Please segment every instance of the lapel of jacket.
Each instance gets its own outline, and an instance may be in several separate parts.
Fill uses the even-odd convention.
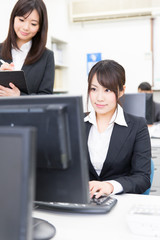
[[[99,179],[99,177],[92,164],[90,159],[89,150],[88,153],[88,158],[89,164],[88,162],[89,166],[89,171],[94,175],[96,179]],[[87,122],[86,123],[86,129],[87,143],[88,145],[88,138],[90,129],[92,125],[91,123]],[[88,147],[87,148],[88,150]]]
[[[113,132],[112,133],[108,150],[108,154],[107,155],[104,163],[103,166],[100,176],[101,178],[103,175],[103,173],[105,173],[107,169],[113,161],[117,158],[118,158],[118,155],[122,147],[125,143],[125,142],[133,127],[134,123],[129,120],[128,115],[125,114],[125,119],[128,126],[128,127],[117,125],[119,124],[114,124]]]
[[[22,68],[23,71],[25,71],[25,75],[28,75],[29,70],[30,72],[31,66],[32,65],[23,65]]]

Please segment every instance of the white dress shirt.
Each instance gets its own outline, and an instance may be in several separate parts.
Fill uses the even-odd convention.
[[[111,136],[113,130],[114,124],[115,123],[122,126],[129,127],[128,126],[125,120],[123,110],[122,108],[119,104],[117,108],[113,115],[107,128],[104,132],[100,133],[98,130],[97,125],[95,112],[96,111],[92,110],[89,115],[85,117],[84,122],[89,121],[92,125],[92,126],[89,133],[88,142],[88,147],[91,161],[98,175],[100,175],[103,165],[107,155]],[[113,194],[119,193],[123,191],[123,189],[122,185],[118,182],[114,180],[113,180],[112,180],[106,182],[110,182],[113,185],[114,189]]]
[[[20,50],[19,50],[12,48],[11,52],[12,56],[12,58],[14,65],[14,70],[21,70],[27,55],[32,45],[32,41],[30,41],[26,43],[21,46]]]

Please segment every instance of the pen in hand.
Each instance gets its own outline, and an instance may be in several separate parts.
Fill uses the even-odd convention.
[[[9,65],[9,63],[4,61],[5,60],[0,59],[0,61],[2,64],[0,68],[0,71],[13,71],[14,69],[14,64],[12,61]]]
[[[1,59],[0,60],[0,61],[3,65],[5,62],[5,61]]]

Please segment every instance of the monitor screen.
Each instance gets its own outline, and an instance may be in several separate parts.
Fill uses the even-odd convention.
[[[32,126],[37,128],[37,146],[36,153],[37,151],[36,168],[36,193],[35,200],[39,201],[56,202],[86,203],[89,202],[89,188],[88,184],[89,178],[88,173],[87,148],[83,118],[84,118],[82,103],[82,96],[53,95],[42,96],[31,96],[16,98],[0,98],[0,126],[9,126],[14,128],[16,126]]]
[[[36,131],[32,128],[21,128],[17,127],[13,128],[7,127],[0,127],[0,153],[1,157],[0,164],[0,225],[0,239],[11,240],[9,239],[23,240],[27,240],[32,239],[32,210],[34,195],[35,157],[35,146],[36,142],[35,135]]]
[[[147,122],[147,124],[153,124],[154,120],[154,111],[153,98],[153,94],[151,93],[129,93],[123,95],[120,100],[122,106],[125,112],[129,113],[130,114],[146,118]]]

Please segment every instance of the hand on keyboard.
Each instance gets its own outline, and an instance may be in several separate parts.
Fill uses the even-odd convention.
[[[94,194],[97,194],[98,199],[99,197],[104,195],[104,194],[108,195],[112,193],[114,189],[113,185],[111,183],[104,181],[89,181],[89,185],[90,197],[92,198]]]
[[[104,203],[108,200],[108,196],[107,195],[103,195],[98,198],[96,198],[96,195],[93,195],[93,196],[90,201],[92,202],[90,203],[97,203],[95,204],[100,205]]]

